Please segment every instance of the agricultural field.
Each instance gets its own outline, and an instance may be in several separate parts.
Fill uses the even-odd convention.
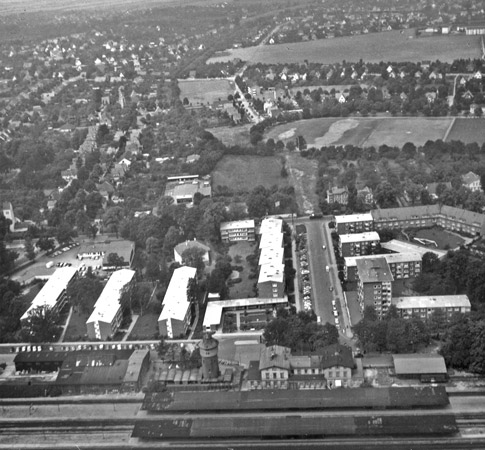
[[[219,140],[227,146],[233,146],[237,145],[244,146],[250,146],[250,136],[249,132],[253,124],[246,124],[241,126],[233,127],[227,127],[207,128],[206,130],[211,133]]]
[[[181,91],[180,96],[182,100],[186,98],[191,106],[200,106],[204,105],[209,106],[216,102],[227,101],[228,96],[234,93],[234,85],[227,80],[209,79],[186,79],[178,80],[178,85]]]
[[[236,192],[249,192],[255,187],[259,185],[269,188],[273,185],[284,186],[289,186],[289,178],[281,178],[281,171],[282,165],[279,157],[275,156],[271,156],[263,157],[247,155],[227,155],[222,158],[217,165],[213,173],[213,186],[227,186]]]
[[[390,61],[394,62],[413,61],[417,62],[427,60],[449,62],[459,58],[481,58],[480,36],[450,35],[441,35],[416,38],[412,28],[401,33],[399,30],[387,32],[296,43],[259,46],[226,50],[209,59],[208,63],[226,61],[238,58],[250,64],[259,63],[273,64],[282,63],[303,63],[308,61],[326,64],[331,64],[345,61],[357,61],[361,59],[368,62]]]
[[[279,125],[269,130],[265,137],[281,140],[285,143],[299,135],[304,136],[308,146],[319,147],[333,145],[353,145],[362,147],[373,146],[378,147],[383,144],[402,147],[407,142],[412,142],[417,145],[422,145],[428,140],[443,139],[452,122],[453,118],[393,117],[379,117],[353,118],[323,118],[304,120]]]
[[[454,141],[460,141],[467,143],[477,142],[481,144],[485,142],[485,121],[483,118],[479,119],[471,118],[456,118],[446,139],[447,142]]]

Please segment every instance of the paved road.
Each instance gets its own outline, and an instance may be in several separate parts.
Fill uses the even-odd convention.
[[[305,218],[300,218],[294,222],[305,225],[307,229],[308,253],[312,284],[313,307],[316,314],[321,317],[322,323],[328,322],[334,324],[335,322],[332,305],[332,300],[336,300],[341,334],[349,339],[353,336],[350,326],[350,322],[347,309],[345,305],[341,284],[338,278],[338,271],[331,238],[331,230],[327,227],[330,219],[312,220]],[[330,272],[325,271],[328,264]],[[324,244],[326,248],[323,249]]]

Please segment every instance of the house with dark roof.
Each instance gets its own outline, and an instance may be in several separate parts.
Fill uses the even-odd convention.
[[[444,359],[441,355],[419,354],[396,354],[392,356],[394,364],[394,372],[397,377],[402,378],[417,378],[424,382],[446,382],[448,379],[447,369]]]

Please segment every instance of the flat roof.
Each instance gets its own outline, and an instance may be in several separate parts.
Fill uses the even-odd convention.
[[[440,258],[444,257],[447,253],[446,251],[437,249],[434,247],[426,247],[414,244],[414,243],[400,241],[400,240],[393,239],[393,240],[383,243],[381,243],[381,247],[387,250],[399,253],[408,253],[413,252],[418,253],[422,256],[426,253],[430,252],[436,254]]]
[[[59,298],[63,294],[69,283],[77,273],[77,269],[72,267],[65,267],[58,269],[51,275],[46,283],[36,296],[27,310],[22,316],[21,320],[27,319],[30,311],[38,307],[45,306],[52,308],[55,306]]]
[[[261,298],[250,298],[208,302],[204,319],[203,326],[219,325],[221,321],[221,316],[224,309],[229,308],[260,306],[278,304],[285,304],[289,301],[286,297],[268,298]]]
[[[275,247],[277,246],[282,247],[283,241],[283,233],[279,232],[275,232],[277,233],[266,233],[262,234],[260,240],[259,244],[259,248],[261,249],[269,247]]]
[[[269,282],[267,281],[278,283],[282,283],[284,278],[284,264],[280,263],[271,263],[267,264],[260,265],[260,271],[258,279],[258,284],[260,283]]]
[[[417,374],[415,375],[428,374],[447,373],[446,365],[443,357],[439,355],[419,354],[392,354],[396,375],[408,375]]]
[[[364,282],[388,282],[393,281],[393,277],[388,264],[384,257],[380,256],[372,258],[357,261],[357,265],[358,277]]]
[[[133,278],[136,272],[129,269],[121,269],[112,273],[108,281],[95,304],[93,312],[86,323],[99,322],[111,323],[113,319],[116,315],[120,307],[120,299],[123,289]]]
[[[393,297],[391,300],[391,304],[396,306],[399,309],[424,308],[450,308],[454,307],[467,308],[471,308],[471,304],[467,295],[442,295],[440,296],[421,296],[399,297]]]
[[[270,218],[266,218],[262,220],[260,228],[260,234],[271,233],[282,233],[283,221],[284,220],[272,217]]]
[[[251,228],[255,229],[255,224],[254,220],[250,219],[247,220],[233,221],[221,223],[220,228],[221,231],[230,230],[244,229]]]
[[[336,224],[345,223],[358,222],[369,221],[373,221],[373,218],[371,213],[366,213],[362,214],[358,214],[342,215],[335,216],[335,220]]]
[[[380,239],[379,235],[376,231],[372,231],[370,232],[360,233],[348,234],[344,234],[339,236],[340,242],[342,243],[363,242],[380,241]]]
[[[190,278],[196,278],[197,269],[190,267],[184,266],[174,270],[173,274],[168,287],[162,303],[163,308],[158,320],[159,321],[170,319],[175,319],[183,322],[189,306],[187,298],[187,286]]]
[[[261,253],[260,255],[258,265],[272,264],[282,264],[284,256],[284,248],[280,246],[269,246],[261,249]]]
[[[375,255],[368,255],[358,256],[344,257],[346,267],[356,267],[357,260],[361,260],[375,258],[376,256],[380,256],[384,257],[389,264],[393,263],[412,262],[422,262],[422,255],[417,252],[410,252],[408,253],[395,253]]]

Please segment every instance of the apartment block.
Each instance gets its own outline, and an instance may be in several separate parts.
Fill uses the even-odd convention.
[[[223,222],[220,226],[221,240],[224,242],[251,241],[255,241],[255,224],[254,220],[240,220],[242,221]]]
[[[362,214],[342,215],[335,216],[336,230],[339,235],[345,234],[349,234],[369,232],[374,230],[374,221],[371,213]]]
[[[342,257],[367,255],[374,253],[380,243],[380,238],[377,232],[371,231],[372,232],[349,234],[344,234],[339,236],[339,252]]]
[[[445,317],[449,320],[455,314],[462,313],[469,313],[471,309],[471,304],[467,295],[445,295],[441,296],[421,296],[399,297],[392,298],[392,305],[395,305],[402,318],[417,317],[423,320],[427,320],[435,311],[440,310],[444,313]]]

